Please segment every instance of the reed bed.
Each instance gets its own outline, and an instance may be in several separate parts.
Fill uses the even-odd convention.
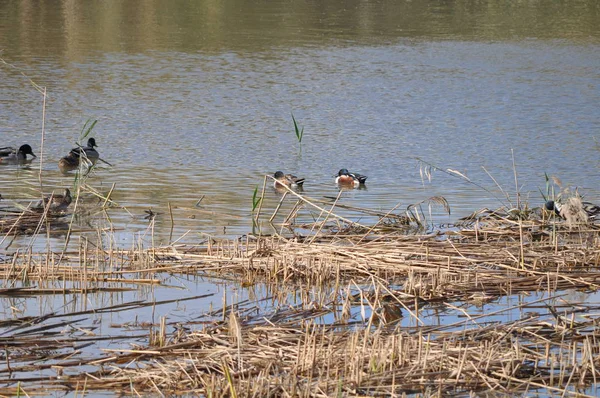
[[[131,362],[144,356],[144,368],[122,369],[110,381],[123,383],[127,390],[132,381],[140,390],[184,392],[224,395],[238,391],[245,396],[302,396],[377,395],[386,396],[417,392],[432,395],[458,394],[481,390],[491,390],[500,393],[522,392],[541,387],[553,392],[568,393],[567,386],[580,388],[596,381],[597,349],[590,344],[598,338],[592,321],[571,325],[534,317],[506,324],[449,331],[422,331],[404,332],[394,328],[367,328],[363,330],[334,326],[319,326],[312,322],[299,322],[295,324],[271,325],[267,320],[247,326],[240,321],[230,321],[226,327],[218,327],[191,333],[162,347],[150,347],[135,353],[119,352],[115,360]],[[567,336],[578,334],[578,339],[572,340]]]
[[[65,220],[65,215],[43,211],[43,209],[27,209],[23,211],[19,211],[15,209],[5,209],[0,209],[0,232],[9,235],[17,235],[24,234],[29,235],[46,231],[51,229],[56,230],[60,229],[64,230],[68,230],[68,224]]]
[[[457,299],[481,291],[497,295],[513,294],[522,291],[576,288],[597,289],[600,285],[600,230],[593,226],[584,226],[576,231],[556,223],[532,222],[528,224],[511,222],[500,227],[495,224],[491,228],[482,223],[476,228],[437,232],[424,235],[378,234],[358,235],[321,235],[317,242],[310,237],[287,239],[280,236],[222,242],[204,247],[172,246],[153,250],[156,260],[168,270],[193,273],[203,271],[208,273],[236,275],[241,282],[264,281],[283,283],[297,283],[304,286],[320,285],[341,280],[368,280],[373,277],[382,284],[392,286],[404,286],[404,290],[420,297],[432,298],[449,297]]]
[[[20,250],[0,259],[0,279],[6,282],[0,296],[14,298],[45,294],[82,294],[98,292],[122,292],[142,286],[158,286],[174,275],[217,278],[242,287],[265,286],[267,306],[252,302],[223,303],[222,308],[186,322],[163,319],[138,326],[135,336],[120,328],[111,336],[97,336],[88,318],[91,314],[108,313],[170,303],[141,300],[92,310],[12,319],[3,324],[0,340],[5,348],[0,371],[0,394],[42,394],[52,390],[82,393],[99,390],[131,395],[278,396],[399,396],[412,393],[428,396],[483,394],[525,394],[539,390],[564,395],[593,395],[600,364],[599,305],[569,300],[564,291],[596,292],[600,287],[600,229],[594,224],[568,225],[539,211],[483,210],[446,228],[424,229],[423,212],[408,209],[406,214],[368,211],[380,219],[372,225],[357,224],[332,212],[314,200],[309,200],[321,213],[310,223],[297,223],[298,212],[309,203],[301,197],[284,221],[286,228],[295,228],[292,234],[252,235],[237,239],[208,240],[200,244],[171,244],[160,247],[123,249],[94,244],[81,237],[78,250],[36,253]],[[481,314],[472,311],[512,295],[539,297]],[[457,321],[434,325],[427,317],[431,310],[461,314]],[[124,342],[117,346],[85,350],[105,338]],[[493,318],[511,313],[510,321]]]
[[[598,226],[578,216],[567,225],[542,212],[520,205],[516,169],[517,209],[481,210],[453,225],[433,229],[426,218],[435,206],[451,211],[444,197],[432,197],[399,210],[384,212],[339,204],[342,192],[336,198],[314,199],[287,189],[270,216],[263,207],[267,177],[259,199],[257,188],[252,202],[253,221],[260,231],[246,238],[145,248],[140,244],[129,249],[115,248],[107,230],[86,231],[97,237],[97,243],[80,236],[77,244],[33,253],[31,246],[0,254],[0,299],[7,301],[8,318],[0,321],[0,395],[21,396],[60,394],[82,395],[99,391],[125,395],[176,395],[268,397],[511,395],[555,394],[563,396],[595,396],[600,375],[600,305],[571,298],[574,289],[595,293],[600,286],[600,242]],[[224,303],[221,308],[187,320],[170,320],[165,316],[149,322],[133,319],[106,332],[95,322],[103,315],[197,300],[212,293],[159,301],[151,297],[73,310],[67,305],[39,316],[21,315],[13,302],[39,296],[75,297],[85,303],[92,294],[120,295],[163,285],[172,276],[214,277],[245,289],[263,285],[264,298]],[[63,214],[2,207],[0,214],[2,241],[17,235],[62,234],[68,243],[76,231]],[[98,198],[102,209],[118,205],[110,199],[114,187],[104,196],[85,184],[90,170],[80,170],[74,181],[79,199],[82,188]],[[42,186],[46,90],[23,74],[43,97],[42,128],[39,181]],[[420,160],[422,177],[430,179],[434,169],[457,176],[493,194],[455,170],[444,170]],[[272,237],[261,234],[260,226],[284,217]],[[430,312],[455,314],[452,322],[434,322],[427,318]],[[518,302],[484,309],[485,304],[515,295]],[[288,215],[279,214],[288,197],[295,201]],[[95,122],[82,128],[81,139],[90,134]],[[379,219],[374,223],[358,222],[361,216]],[[309,222],[299,216],[307,208],[311,216]],[[293,119],[297,138],[301,141],[302,131]],[[341,216],[342,210],[356,213],[359,217]],[[158,215],[150,209],[146,217],[152,221]],[[168,208],[173,226],[173,209]]]
[[[539,389],[563,395],[587,396],[581,390],[596,383],[598,375],[598,333],[596,316],[600,313],[600,305],[570,305],[566,303],[560,310],[548,306],[548,311],[524,314],[520,319],[504,323],[478,323],[476,316],[447,326],[404,328],[380,322],[374,312],[362,325],[341,322],[324,326],[316,321],[325,311],[321,308],[289,308],[283,311],[254,314],[225,310],[226,320],[194,331],[178,329],[166,334],[166,322],[161,322],[151,333],[151,344],[133,345],[129,348],[106,349],[94,356],[82,356],[80,350],[94,338],[57,337],[57,333],[30,335],[20,339],[20,345],[6,346],[19,353],[21,361],[31,358],[37,359],[35,366],[19,368],[6,359],[7,365],[0,373],[7,376],[1,383],[22,383],[16,386],[0,388],[1,394],[16,394],[19,390],[30,395],[53,390],[83,393],[98,390],[110,390],[120,394],[144,395],[148,393],[163,395],[189,394],[211,396],[393,396],[418,393],[428,396],[461,395],[479,391],[497,394],[522,394]],[[27,371],[48,371],[46,376],[26,377],[10,377],[12,372]],[[523,311],[537,306],[530,304],[512,308]],[[333,301],[325,307],[336,306]],[[57,324],[44,330],[64,325]]]

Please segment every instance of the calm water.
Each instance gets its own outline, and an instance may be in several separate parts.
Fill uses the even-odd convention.
[[[439,221],[448,222],[483,206],[497,207],[503,204],[478,187],[442,173],[434,174],[432,182],[423,184],[416,156],[440,167],[458,171],[502,196],[484,168],[514,197],[513,151],[519,177],[519,188],[534,206],[543,201],[537,189],[545,189],[544,172],[559,177],[565,186],[577,187],[591,200],[598,200],[600,72],[600,7],[596,1],[554,2],[552,6],[529,4],[479,7],[468,2],[443,3],[435,2],[339,2],[335,4],[270,2],[193,5],[158,1],[141,8],[128,2],[98,3],[81,7],[66,1],[59,6],[24,2],[5,2],[0,5],[0,47],[4,60],[16,67],[1,66],[1,146],[29,143],[40,152],[42,98],[21,72],[48,90],[43,173],[44,191],[71,185],[73,177],[59,174],[55,163],[73,146],[87,118],[99,120],[94,132],[102,158],[115,166],[100,169],[88,183],[105,192],[116,183],[115,200],[140,219],[118,210],[111,213],[113,224],[133,231],[145,229],[144,210],[151,208],[165,216],[168,204],[192,208],[201,197],[204,213],[190,221],[190,212],[175,212],[175,234],[191,230],[221,235],[247,233],[253,189],[262,185],[263,176],[279,169],[306,177],[305,194],[315,198],[338,194],[331,177],[341,166],[369,175],[367,190],[345,194],[343,202],[386,210],[401,202],[401,208],[434,195],[445,196],[454,214]],[[3,197],[26,200],[40,195],[36,173],[3,166],[0,170]],[[301,147],[295,139],[291,112],[306,131]],[[156,234],[166,233],[172,224],[158,217]]]
[[[158,244],[191,231],[184,240],[194,242],[208,234],[231,237],[249,232],[253,190],[262,186],[263,176],[281,170],[306,177],[304,193],[313,198],[338,195],[331,176],[343,167],[369,175],[367,189],[343,193],[341,202],[386,211],[401,202],[401,208],[437,194],[446,197],[452,209],[452,216],[437,215],[436,222],[451,222],[481,207],[498,207],[503,204],[483,189],[441,172],[434,173],[432,181],[423,182],[416,158],[461,172],[499,197],[505,196],[485,172],[489,172],[514,199],[513,153],[520,191],[533,207],[543,202],[539,189],[545,190],[545,173],[561,178],[564,187],[578,187],[588,200],[600,202],[600,117],[600,3],[596,1],[510,2],[428,1],[191,2],[155,1],[143,3],[120,1],[86,3],[14,1],[0,2],[0,52],[6,64],[0,64],[0,146],[31,144],[38,155],[41,150],[42,98],[28,79],[48,89],[42,172],[43,192],[73,184],[73,176],[61,176],[55,164],[76,142],[87,118],[99,120],[94,132],[101,156],[114,167],[101,166],[87,183],[105,193],[115,184],[114,200],[126,208],[77,219],[79,227],[116,226],[118,242],[126,247],[153,228]],[[0,166],[0,195],[24,204],[39,197],[38,159],[28,168]],[[264,212],[271,213],[280,196],[268,188]],[[292,112],[305,131],[302,145],[298,144],[293,129]],[[10,251],[30,244],[30,236],[11,242]],[[159,213],[153,226],[143,216],[148,208]],[[168,203],[173,207],[175,223],[172,234]],[[93,209],[94,200],[88,194],[83,201]],[[43,247],[46,238],[38,237],[36,243]],[[217,292],[213,284],[201,288]],[[61,236],[51,242],[61,246]]]

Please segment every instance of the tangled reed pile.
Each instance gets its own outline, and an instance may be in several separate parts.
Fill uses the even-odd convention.
[[[169,303],[137,301],[85,311],[12,319],[3,323],[2,394],[37,394],[51,390],[85,392],[107,389],[122,394],[189,394],[209,396],[371,396],[491,394],[524,394],[537,391],[577,396],[594,395],[593,387],[600,376],[600,304],[576,299],[568,291],[596,292],[600,286],[600,230],[594,223],[570,227],[555,219],[523,217],[505,212],[481,211],[454,227],[425,234],[406,234],[389,227],[393,222],[346,230],[319,228],[319,235],[286,237],[276,235],[207,242],[198,246],[183,245],[127,250],[87,246],[76,252],[50,253],[20,253],[1,259],[0,276],[9,286],[26,277],[29,284],[63,283],[62,294],[72,294],[132,289],[140,285],[160,284],[165,275],[190,275],[226,279],[242,287],[264,286],[266,296],[259,300],[223,304],[223,308],[187,322],[170,322],[168,318],[141,326],[134,337],[126,330],[110,336],[97,336],[86,321],[90,315]],[[57,293],[57,288],[6,287],[0,294],[9,297]],[[496,307],[492,313],[481,311],[487,303],[496,303],[511,295],[532,295],[531,299]],[[128,341],[129,347],[103,348],[91,353],[84,348],[105,339]],[[428,319],[432,312],[458,314],[453,322],[437,324]]]

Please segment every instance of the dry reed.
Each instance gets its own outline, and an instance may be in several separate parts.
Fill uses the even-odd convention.
[[[399,396],[416,393],[428,396],[480,394],[524,394],[536,390],[565,395],[592,394],[599,372],[598,305],[582,302],[568,302],[563,291],[600,289],[600,230],[593,223],[564,223],[535,209],[484,209],[444,229],[429,229],[424,206],[439,205],[450,211],[444,198],[434,197],[398,211],[399,205],[386,213],[339,204],[339,195],[330,202],[308,198],[289,190],[271,215],[263,207],[254,216],[257,225],[261,214],[271,221],[280,217],[290,234],[244,236],[239,239],[208,240],[201,244],[175,244],[146,248],[137,244],[128,250],[80,237],[76,249],[35,253],[29,249],[4,254],[0,261],[1,297],[15,299],[43,295],[113,294],[164,284],[172,275],[212,277],[245,287],[265,286],[261,299],[223,303],[223,307],[192,320],[174,322],[162,315],[156,324],[144,321],[112,326],[123,331],[102,337],[88,317],[201,298],[207,295],[159,301],[139,300],[90,309],[36,316],[17,316],[0,323],[4,353],[0,394],[39,394],[54,391],[88,392],[100,390],[133,395],[191,394],[209,396]],[[14,211],[1,218],[4,234],[64,230],[58,215]],[[479,314],[472,310],[516,294],[539,297]],[[449,323],[434,324],[427,316],[430,312],[453,312],[463,317]],[[340,209],[379,218],[372,224],[358,223],[336,213]],[[115,347],[87,350],[105,340],[128,342]],[[311,222],[298,222],[305,207],[317,212]],[[295,201],[288,215],[279,215],[286,197]],[[510,313],[511,321],[499,322],[494,316],[506,317]],[[133,326],[140,331],[132,337],[127,328]],[[173,225],[173,208],[168,211]]]
[[[35,394],[44,391],[78,391],[109,390],[123,394],[198,394],[216,396],[329,396],[425,394],[437,395],[474,393],[522,394],[532,390],[579,396],[600,377],[597,358],[600,351],[596,320],[600,307],[585,303],[567,303],[560,291],[573,288],[594,291],[600,287],[600,233],[594,224],[580,225],[578,229],[528,214],[500,210],[480,212],[454,228],[422,234],[408,234],[400,228],[384,229],[385,220],[371,226],[344,225],[326,209],[326,222],[315,220],[316,235],[262,236],[231,240],[209,240],[203,245],[177,245],[126,250],[91,248],[83,241],[79,252],[43,253],[15,253],[0,263],[0,278],[8,282],[26,276],[28,281],[72,281],[72,287],[39,289],[7,286],[0,295],[15,297],[39,294],[122,291],[143,284],[160,284],[166,274],[213,276],[248,286],[264,283],[279,304],[264,310],[248,303],[233,303],[207,315],[202,327],[169,323],[166,317],[141,335],[148,342],[84,355],[83,347],[99,342],[92,329],[77,326],[86,311],[34,319],[24,318],[5,325],[4,383],[1,394]],[[518,293],[540,292],[545,298],[496,311],[521,315],[511,322],[489,322],[490,314],[474,315],[460,308],[464,302],[476,307]],[[448,325],[429,325],[422,313],[429,307],[465,313],[465,319]],[[93,310],[97,313],[119,311],[159,303],[135,302]],[[62,336],[60,330],[68,327],[80,334],[76,337]],[[300,292],[301,303],[288,302],[293,291]],[[126,333],[108,338],[128,339]],[[39,375],[31,378],[27,371],[37,371]],[[407,319],[412,326],[403,326],[402,319]]]

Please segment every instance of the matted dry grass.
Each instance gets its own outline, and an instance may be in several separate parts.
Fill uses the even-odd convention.
[[[431,396],[481,391],[500,394],[514,394],[542,388],[550,392],[569,394],[578,389],[595,384],[598,373],[598,336],[596,320],[591,315],[584,322],[532,314],[516,321],[500,324],[478,325],[475,318],[451,326],[404,329],[378,323],[373,315],[365,325],[319,325],[310,319],[323,311],[296,309],[278,315],[280,320],[275,325],[271,316],[239,317],[230,311],[228,321],[196,331],[176,331],[162,339],[157,331],[152,345],[105,351],[94,358],[78,358],[76,354],[45,356],[44,361],[52,359],[54,363],[46,367],[55,371],[57,376],[20,379],[22,391],[32,394],[54,390],[73,390],[78,391],[109,390],[125,394],[194,394],[212,396],[390,396],[416,392]],[[23,342],[53,351],[66,344],[81,347],[86,340],[74,339],[44,343],[30,339]],[[96,371],[78,371],[82,366],[95,367]],[[15,394],[15,387],[1,390],[6,394]],[[32,355],[32,350],[21,348],[21,355]],[[600,307],[587,306],[586,310],[597,313]]]
[[[140,301],[67,314],[13,319],[3,326],[4,366],[1,394],[38,394],[50,391],[111,391],[121,394],[187,394],[213,396],[398,396],[417,393],[429,396],[480,394],[521,394],[541,389],[547,393],[583,396],[599,377],[600,353],[599,305],[568,301],[565,290],[597,291],[600,286],[600,232],[595,224],[565,225],[559,221],[499,211],[481,211],[454,227],[423,234],[406,234],[406,222],[398,223],[398,215],[371,226],[348,224],[340,229],[340,218],[302,227],[319,233],[286,237],[280,235],[216,241],[211,239],[200,245],[172,245],[147,249],[139,247],[126,250],[95,246],[82,238],[79,251],[52,253],[16,252],[0,261],[0,278],[5,281],[4,297],[22,297],[33,294],[67,294],[122,291],[146,285],[160,284],[168,274],[217,277],[243,287],[266,286],[272,304],[262,308],[248,303],[230,303],[207,315],[205,320],[171,323],[164,317],[159,324],[146,324],[135,338],[122,331],[112,336],[99,336],[77,324],[85,315],[113,312],[162,303]],[[541,297],[483,314],[469,313],[480,306],[516,294],[535,294]],[[448,325],[436,326],[427,320],[428,309],[459,314],[464,318]],[[103,339],[130,340],[130,348],[102,349],[91,353],[84,348]],[[45,284],[45,290],[17,285],[17,281]],[[500,322],[492,315],[510,314],[512,320]]]

